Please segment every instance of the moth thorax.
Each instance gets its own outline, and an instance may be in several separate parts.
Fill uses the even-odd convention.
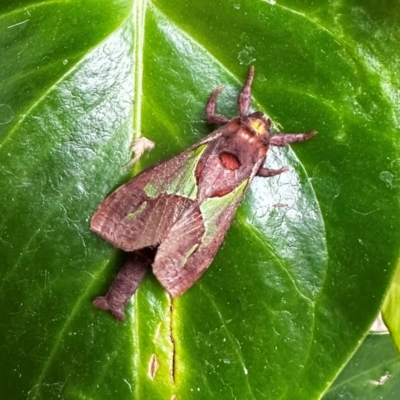
[[[265,135],[270,133],[270,121],[261,113],[254,113],[249,117],[248,126],[256,135]]]

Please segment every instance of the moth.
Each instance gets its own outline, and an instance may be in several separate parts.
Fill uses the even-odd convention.
[[[255,67],[251,67],[245,84],[238,98],[239,116],[230,119],[216,113],[216,100],[223,87],[218,87],[211,95],[206,106],[206,121],[210,124],[221,125],[218,129],[177,156],[148,168],[112,193],[98,208],[91,220],[90,228],[104,239],[128,253],[126,263],[117,275],[107,294],[96,298],[93,303],[96,307],[110,311],[118,319],[123,320],[125,305],[134,293],[147,272],[151,267],[157,279],[172,297],[177,297],[189,289],[211,264],[231,223],[236,210],[254,177],[272,177],[283,173],[288,168],[272,169],[264,167],[268,146],[285,146],[291,143],[305,141],[316,135],[315,131],[304,133],[271,133],[271,120],[260,112],[250,112],[251,100],[251,88]]]

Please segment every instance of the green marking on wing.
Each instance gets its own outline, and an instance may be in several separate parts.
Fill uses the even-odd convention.
[[[146,184],[144,190],[147,196],[151,198],[156,198],[162,194],[176,195],[195,200],[197,197],[197,184],[195,175],[195,171],[198,163],[208,144],[204,144],[187,154],[185,159],[181,166],[177,170],[173,171],[174,175],[169,183],[164,180],[155,179]]]
[[[198,243],[194,245],[187,251],[182,259],[181,263],[181,267],[184,267],[187,262],[188,259],[193,253],[197,248],[199,245]]]
[[[139,207],[137,210],[131,213],[128,213],[125,217],[126,220],[132,220],[136,218],[146,209],[147,205],[147,201],[144,201]]]
[[[243,195],[245,190],[248,183],[248,179],[246,179],[235,189],[227,195],[220,197],[215,197],[205,200],[200,206],[201,213],[203,217],[205,228],[205,232],[202,241],[202,246],[207,246],[217,234],[219,229],[218,225],[218,221],[222,214],[226,211],[227,207],[240,200]]]
[[[162,190],[159,189],[161,188],[157,186],[157,182],[151,181],[149,182],[148,182],[144,188],[144,190],[146,194],[148,197],[153,199],[157,198],[161,193],[162,195]]]

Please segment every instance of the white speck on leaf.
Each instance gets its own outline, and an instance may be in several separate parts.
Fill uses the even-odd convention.
[[[6,104],[0,104],[0,125],[5,125],[12,121],[14,117],[14,112],[12,108],[8,105]]]
[[[393,179],[394,177],[390,172],[386,171],[382,171],[379,176],[381,180],[385,182],[388,188],[393,186]]]
[[[30,20],[28,19],[23,21],[22,21],[18,23],[8,26],[7,29],[13,28],[20,25],[24,24]]]
[[[248,65],[254,63],[256,60],[254,47],[246,45],[243,50],[240,51],[238,55],[238,59],[241,65]]]
[[[148,151],[154,148],[155,144],[151,141],[145,137],[141,137],[137,139],[133,143],[131,151],[135,153],[135,157],[123,167],[127,168],[131,166],[138,161],[145,151]]]

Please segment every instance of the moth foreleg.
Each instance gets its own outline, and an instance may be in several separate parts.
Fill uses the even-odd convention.
[[[117,319],[123,321],[125,317],[124,309],[126,304],[131,298],[136,291],[139,285],[144,278],[150,267],[148,259],[139,253],[128,253],[128,257],[124,266],[120,269],[106,295],[98,297],[93,301],[93,305],[98,308],[109,311]]]
[[[282,147],[295,142],[300,142],[308,140],[315,136],[317,132],[315,131],[310,131],[312,132],[302,133],[279,133],[273,134],[270,138],[270,145]]]
[[[230,120],[224,116],[217,114],[216,113],[216,100],[219,93],[223,90],[223,86],[220,86],[212,93],[207,103],[206,108],[206,119],[207,123],[212,124],[216,124],[221,125],[226,123]]]
[[[285,167],[278,169],[270,169],[262,167],[260,167],[256,174],[256,176],[263,177],[270,177],[275,176],[287,171],[288,169],[289,168]]]

